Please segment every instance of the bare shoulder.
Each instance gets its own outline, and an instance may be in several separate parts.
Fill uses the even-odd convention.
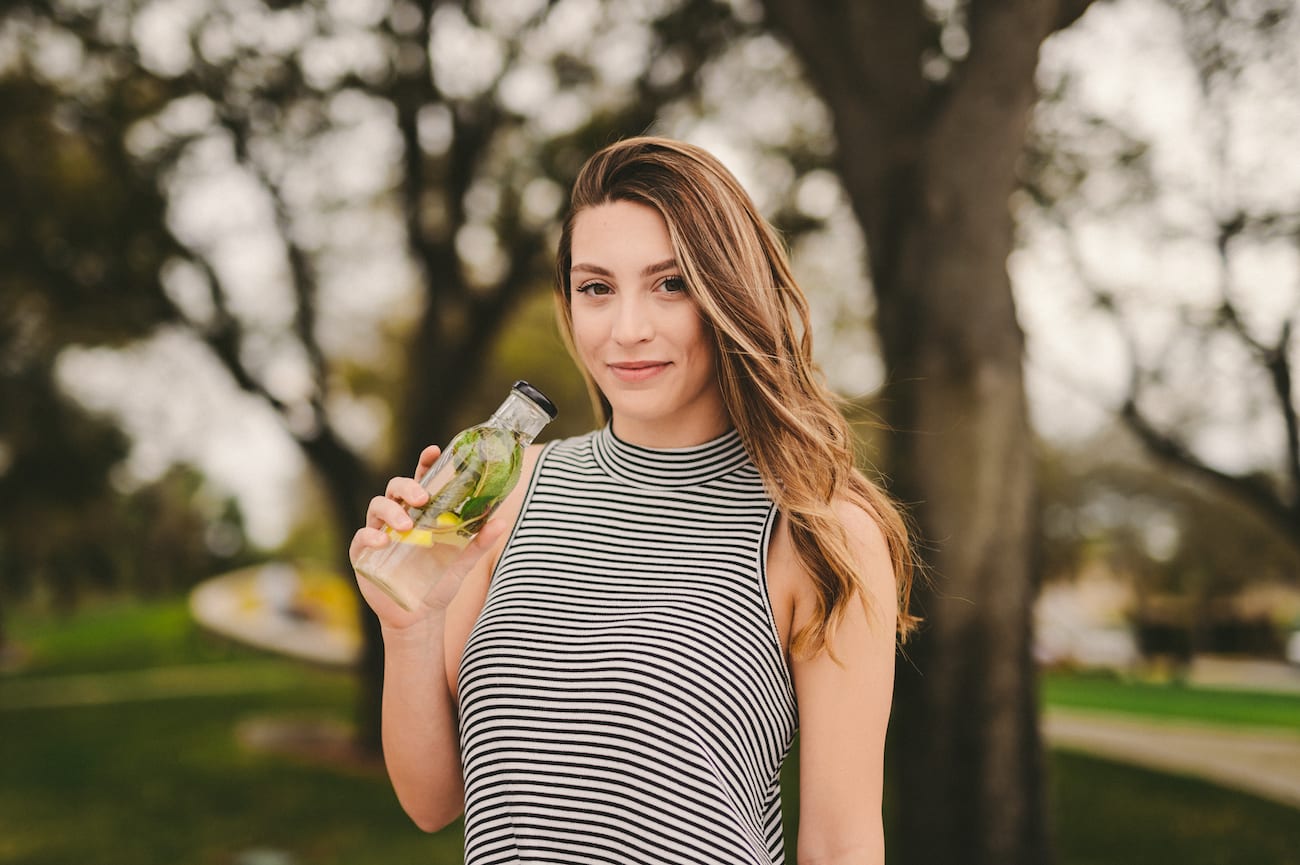
[[[892,633],[896,611],[896,586],[894,569],[885,536],[874,516],[858,504],[848,499],[838,499],[832,507],[844,530],[850,553],[857,566],[861,590],[867,593],[867,605],[873,612],[874,622]],[[791,535],[789,520],[781,514],[775,526],[768,553],[768,587],[783,646],[788,650],[790,637],[812,621],[818,610],[818,586],[799,560]]]
[[[867,595],[868,605],[885,620],[871,624],[886,626],[891,635],[896,631],[897,579],[892,558],[884,532],[875,516],[855,502],[840,498],[833,506],[844,528],[851,553],[857,564],[861,580],[860,587]]]

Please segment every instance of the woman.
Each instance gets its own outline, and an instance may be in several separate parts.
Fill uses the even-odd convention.
[[[732,175],[713,157],[692,145],[639,137],[602,149],[580,171],[558,249],[556,295],[561,326],[606,424],[592,434],[528,449],[522,482],[419,611],[408,614],[361,580],[367,600],[382,621],[386,652],[383,727],[386,762],[399,800],[418,825],[431,832],[466,814],[466,862],[640,862],[775,863],[783,860],[778,774],[797,727],[800,732],[799,862],[882,863],[881,787],[896,638],[907,633],[911,559],[902,518],[886,496],[854,469],[849,430],[812,366],[806,304],[779,241]],[[428,498],[414,478],[394,478],[372,505],[350,553],[386,543],[382,528],[409,529],[405,508]],[[431,446],[421,456],[416,478],[432,464],[439,450]]]

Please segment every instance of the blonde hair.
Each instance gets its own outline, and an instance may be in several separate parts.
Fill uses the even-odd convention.
[[[870,612],[871,604],[832,503],[841,498],[858,505],[875,520],[886,540],[897,587],[896,623],[899,637],[904,639],[918,621],[908,611],[914,559],[904,516],[888,495],[854,467],[854,444],[848,425],[813,362],[807,300],[793,278],[784,245],[731,173],[714,156],[692,145],[660,138],[639,137],[612,144],[589,158],[576,179],[558,247],[555,295],[561,331],[576,361],[569,301],[573,227],[577,215],[589,207],[625,200],[654,208],[666,222],[676,260],[689,291],[713,333],[720,389],[729,415],[777,507],[786,516],[798,560],[816,582],[817,609],[812,621],[793,636],[791,647],[795,657],[812,657],[830,645],[848,604],[858,597]],[[601,422],[610,419],[610,405],[583,368]]]

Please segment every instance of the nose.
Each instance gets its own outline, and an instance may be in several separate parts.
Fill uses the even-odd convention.
[[[654,325],[645,301],[635,293],[620,294],[612,325],[612,338],[616,344],[627,346],[651,340],[655,331]]]

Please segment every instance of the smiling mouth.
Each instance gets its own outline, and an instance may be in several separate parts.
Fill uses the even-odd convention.
[[[640,381],[650,378],[668,367],[670,362],[642,361],[637,362],[611,363],[607,365],[616,377],[625,381]]]

